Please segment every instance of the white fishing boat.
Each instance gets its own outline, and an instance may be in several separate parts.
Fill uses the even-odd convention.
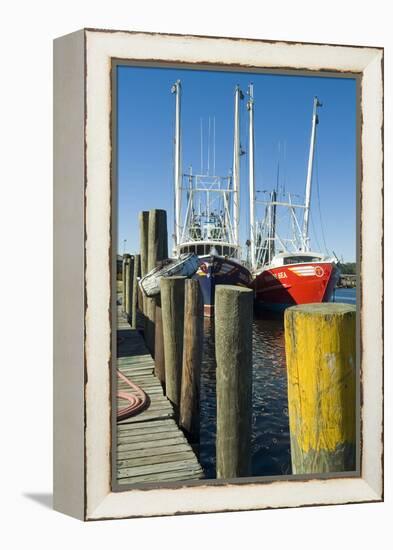
[[[195,274],[199,267],[200,261],[197,255],[193,253],[187,253],[185,254],[181,254],[178,258],[165,260],[139,280],[139,285],[145,296],[152,297],[158,295],[160,292],[160,279],[164,277],[179,276],[191,277]]]
[[[204,316],[213,316],[214,310],[215,288],[217,284],[249,286],[252,281],[251,273],[241,258],[241,249],[239,238],[240,158],[242,154],[239,126],[239,105],[243,95],[240,88],[236,85],[235,94],[234,141],[232,170],[225,176],[216,175],[215,166],[215,120],[212,126],[213,139],[210,140],[211,123],[209,118],[207,162],[203,163],[203,149],[201,145],[201,164],[200,173],[193,174],[192,168],[186,173],[182,173],[181,146],[181,82],[177,81],[171,89],[176,98],[174,188],[175,186],[174,255],[178,257],[185,253],[194,253],[199,256],[200,266],[195,276],[199,280],[204,302]],[[211,140],[214,144],[211,152]]]

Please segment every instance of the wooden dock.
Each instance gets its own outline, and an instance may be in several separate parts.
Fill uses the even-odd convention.
[[[191,480],[202,479],[203,471],[189,443],[175,422],[173,407],[163,392],[162,386],[154,373],[154,362],[146,347],[143,339],[137,329],[131,329],[119,306],[117,320],[117,368],[129,379],[143,389],[150,399],[148,408],[136,416],[117,422],[117,480],[119,484],[133,484],[137,483]],[[122,380],[118,379],[118,390],[130,391],[130,389]],[[124,402],[118,399],[118,407],[124,406]]]

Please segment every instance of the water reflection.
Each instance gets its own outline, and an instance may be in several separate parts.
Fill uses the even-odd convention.
[[[252,476],[261,476],[285,475],[291,473],[289,430],[289,422],[287,404],[287,385],[285,355],[283,315],[259,312],[253,323],[253,422],[252,445]],[[201,436],[200,459],[207,478],[215,478],[216,393],[215,388],[215,373],[216,369],[214,349],[214,327],[213,320],[205,319],[204,358],[201,383]],[[356,304],[356,288],[336,290],[335,301]]]
[[[283,317],[262,317],[258,316],[253,322],[253,417],[252,448],[252,476],[258,476],[291,474],[288,416],[287,405],[287,389],[284,344]],[[204,357],[201,382],[201,435],[200,460],[208,478],[215,478],[216,395],[215,386],[214,326],[213,320],[205,319]]]

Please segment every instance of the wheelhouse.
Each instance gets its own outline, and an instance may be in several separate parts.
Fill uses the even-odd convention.
[[[220,241],[215,242],[213,241],[199,241],[193,242],[184,243],[180,245],[180,254],[189,253],[194,253],[200,256],[216,255],[233,258],[236,257],[238,252],[237,247],[232,244],[227,243]]]

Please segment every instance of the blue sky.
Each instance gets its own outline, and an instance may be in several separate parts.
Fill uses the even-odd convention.
[[[174,98],[170,91],[173,83],[179,78],[182,83],[182,128],[183,172],[192,164],[194,173],[200,171],[200,119],[204,122],[206,145],[208,116],[216,118],[216,175],[227,175],[232,166],[234,90],[237,83],[245,93],[249,83],[254,82],[255,114],[255,169],[257,190],[271,189],[276,185],[278,162],[280,167],[280,186],[303,197],[306,179],[313,97],[317,95],[323,104],[319,116],[316,158],[313,181],[311,239],[313,250],[325,250],[320,220],[322,216],[326,246],[346,261],[355,261],[356,253],[356,84],[355,79],[323,77],[272,75],[264,74],[165,68],[149,68],[122,66],[117,68],[118,78],[118,249],[121,254],[126,239],[125,251],[132,253],[139,251],[138,211],[154,208],[166,209],[168,213],[168,234],[173,232],[173,168]],[[248,154],[242,156],[240,207],[240,239],[243,246],[248,236]],[[245,97],[241,107],[241,138],[243,149],[248,148],[248,117]],[[204,161],[206,167],[207,152],[205,148]],[[169,250],[173,246],[170,237]]]

